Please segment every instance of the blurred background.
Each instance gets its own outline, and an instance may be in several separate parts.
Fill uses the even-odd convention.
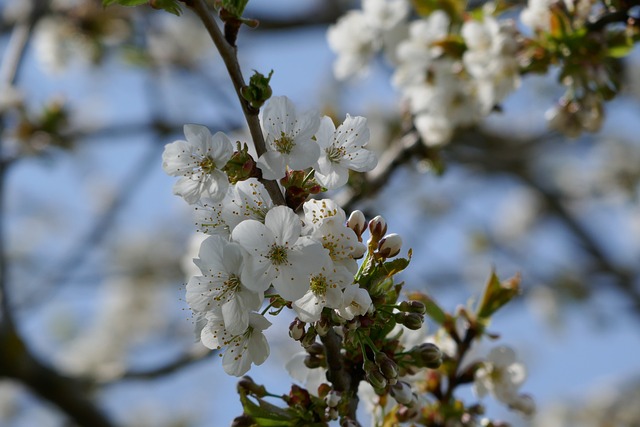
[[[182,137],[182,124],[197,123],[247,141],[243,116],[223,65],[200,23],[189,10],[179,17],[149,8],[103,7],[95,0],[0,0],[0,200],[0,265],[2,324],[0,328],[0,425],[18,427],[74,425],[67,414],[51,404],[64,405],[64,394],[82,397],[88,415],[98,407],[116,426],[224,426],[243,411],[235,392],[235,379],[224,374],[218,358],[195,341],[191,317],[183,298],[191,258],[195,257],[193,213],[183,200],[171,194],[174,179],[162,173],[161,156],[164,145]],[[390,84],[392,69],[383,57],[376,60],[367,77],[339,84],[332,74],[333,55],[326,43],[326,28],[357,3],[338,0],[251,0],[245,15],[261,22],[257,30],[242,28],[237,49],[245,77],[254,69],[266,74],[273,69],[272,93],[289,97],[302,109],[316,109],[342,120],[346,114],[367,116],[372,138],[370,145],[382,157],[378,171],[353,181],[353,189],[334,195],[347,210],[362,209],[369,218],[380,213],[413,251],[413,261],[403,277],[410,289],[425,290],[450,310],[477,298],[493,267],[502,278],[522,272],[524,295],[495,317],[491,329],[502,336],[496,343],[486,343],[476,351],[485,355],[494,344],[510,345],[527,365],[530,376],[521,390],[533,396],[539,409],[532,419],[523,419],[487,399],[488,413],[518,426],[639,426],[640,418],[640,174],[640,51],[619,62],[622,94],[607,105],[602,130],[571,139],[549,129],[544,116],[563,92],[556,75],[525,77],[520,88],[480,126],[461,130],[437,156],[420,144],[402,144],[406,108]],[[279,316],[267,333],[273,351],[268,361],[248,373],[274,393],[286,393],[291,382],[283,365],[297,349],[286,333],[291,317]],[[38,366],[42,378],[65,381],[70,387],[53,390],[12,365],[16,351],[26,365]]]

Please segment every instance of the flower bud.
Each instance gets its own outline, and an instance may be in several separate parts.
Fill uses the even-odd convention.
[[[358,427],[358,423],[355,421],[347,417],[343,417],[341,421],[340,427]]]
[[[338,392],[334,390],[333,390],[328,393],[328,394],[325,399],[326,404],[330,407],[335,408],[340,403],[341,397],[341,393]]]
[[[425,304],[419,301],[411,300],[413,301],[402,301],[398,306],[398,310],[404,312],[416,313],[421,314],[426,314],[426,309]]]
[[[315,329],[311,326],[310,326],[303,337],[300,342],[303,347],[305,349],[312,345],[317,342],[316,341],[317,333]]]
[[[411,353],[414,358],[415,363],[420,367],[425,367],[433,369],[437,368],[441,365],[442,361],[442,353],[436,345],[432,343],[424,343],[420,345],[415,347],[411,351]]]
[[[311,369],[315,369],[323,366],[323,360],[319,357],[315,355],[307,355],[304,360],[304,364],[307,368]]]
[[[377,242],[386,234],[387,228],[387,224],[382,216],[378,215],[372,219],[369,223],[369,228],[373,241]]]
[[[305,323],[296,318],[290,325],[289,328],[289,333],[290,337],[296,341],[299,341],[304,337],[305,333]]]
[[[395,314],[395,319],[397,323],[399,323],[412,330],[417,330],[421,328],[423,323],[423,316],[417,313],[409,313],[401,312]]]
[[[359,210],[354,210],[350,215],[347,221],[347,226],[353,230],[357,236],[360,243],[362,240],[361,236],[366,228],[366,219],[363,213]]]
[[[243,415],[236,417],[233,421],[231,425],[231,427],[250,427],[255,425],[255,421],[254,420],[251,416],[244,414]]]
[[[259,398],[263,397],[267,395],[266,389],[263,385],[259,385],[254,382],[252,378],[248,376],[243,376],[239,381],[237,385],[238,391],[242,393],[243,391],[251,394]]]
[[[371,384],[374,389],[379,390],[384,389],[387,385],[387,381],[384,375],[378,370],[371,370],[366,372],[366,377],[367,381]]]
[[[395,400],[399,403],[407,406],[411,406],[415,401],[413,393],[411,387],[405,382],[401,381],[392,386],[390,391]]]
[[[338,410],[334,407],[327,407],[325,410],[325,417],[330,420],[337,420],[339,416],[339,414]]]
[[[324,347],[321,343],[315,342],[306,348],[306,351],[311,355],[319,356],[324,354]]]
[[[388,380],[393,380],[397,379],[398,375],[398,369],[397,364],[384,353],[380,352],[375,355],[375,361],[379,370],[384,376]]]
[[[377,253],[382,257],[387,258],[391,258],[395,256],[400,252],[402,245],[402,239],[397,233],[392,233],[385,236],[379,241]]]
[[[325,317],[322,317],[319,321],[315,322],[314,326],[319,336],[324,336],[328,333],[331,328],[331,324],[329,320]]]

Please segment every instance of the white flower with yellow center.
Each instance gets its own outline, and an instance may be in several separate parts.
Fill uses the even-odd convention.
[[[186,141],[180,140],[166,145],[163,154],[163,169],[168,175],[181,177],[173,188],[174,194],[181,196],[190,204],[196,203],[200,198],[205,197],[215,202],[223,199],[229,186],[228,176],[221,170],[233,154],[233,147],[228,137],[221,131],[212,136],[209,130],[204,126],[188,124],[183,127]]]
[[[488,394],[492,395],[501,402],[508,403],[518,397],[518,390],[525,380],[527,375],[525,366],[521,363],[517,362],[515,352],[509,347],[501,346],[491,350],[481,367],[476,371],[474,385],[473,389],[477,396],[481,398]]]
[[[276,180],[285,177],[287,167],[293,170],[303,170],[315,164],[320,153],[318,145],[312,138],[318,129],[320,122],[318,114],[314,112],[298,113],[292,102],[286,96],[272,98],[263,110],[262,119],[262,125],[265,138],[267,152],[260,156],[257,162],[264,178],[270,180]]]
[[[222,317],[214,312],[208,312],[206,316],[207,323],[201,331],[201,342],[210,349],[219,349],[226,347],[222,361],[223,369],[227,374],[239,377],[245,374],[250,369],[251,364],[260,365],[266,360],[270,352],[268,343],[262,331],[268,328],[272,324],[263,316],[253,312],[249,314],[248,328],[238,334],[231,334],[226,327]]]
[[[372,306],[372,300],[367,290],[360,288],[356,283],[345,288],[343,296],[343,306],[336,310],[339,316],[347,320],[352,320],[354,317],[366,314]]]
[[[320,156],[317,162],[315,177],[320,184],[329,189],[339,188],[347,183],[349,176],[349,170],[360,172],[366,172],[372,170],[377,164],[377,159],[374,153],[364,148],[370,137],[370,133],[366,123],[366,118],[358,116],[354,117],[347,114],[346,118],[342,124],[336,129],[331,118],[324,116],[315,137],[321,149]]]
[[[292,306],[300,320],[304,322],[314,322],[320,320],[322,311],[325,307],[337,309],[342,307],[342,290],[353,282],[353,275],[343,267],[339,266],[333,266],[331,260],[321,267],[319,272],[311,276],[309,290],[299,299],[293,302]]]
[[[199,258],[193,259],[203,275],[190,278],[186,288],[186,301],[193,310],[201,312],[210,311],[220,311],[227,329],[232,334],[238,334],[247,329],[249,320],[249,312],[259,309],[264,295],[260,292],[254,292],[244,286],[240,279],[243,263],[243,250],[238,244],[230,242],[219,236],[211,236],[202,242],[199,253]]]
[[[289,207],[277,206],[272,209],[266,214],[264,224],[256,220],[246,220],[240,223],[232,232],[232,240],[239,243],[247,252],[242,273],[242,282],[252,290],[257,292],[264,291],[272,284],[281,297],[289,301],[295,301],[304,295],[309,288],[309,276],[317,271],[325,262],[329,255],[322,245],[308,236],[301,236],[302,226],[300,219]]]

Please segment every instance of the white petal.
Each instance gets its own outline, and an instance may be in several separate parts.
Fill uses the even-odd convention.
[[[233,298],[222,306],[222,313],[226,330],[233,336],[241,334],[245,332],[249,324],[249,313],[247,309],[243,307],[238,298]]]
[[[196,203],[200,199],[201,195],[201,183],[199,180],[190,178],[185,176],[180,178],[174,185],[173,189],[173,193],[180,196],[184,198],[187,203],[192,204]]]
[[[275,243],[289,247],[293,246],[297,241],[300,236],[302,226],[299,218],[292,209],[284,206],[276,206],[268,212],[265,218],[265,226],[272,232],[275,239]]]
[[[163,158],[163,169],[168,175],[175,176],[179,176],[189,172],[191,168],[189,165],[191,157],[190,152],[191,148],[186,141],[179,140],[169,144],[165,145],[162,158]]]
[[[282,178],[286,175],[286,159],[279,151],[268,151],[258,158],[257,164],[261,171],[264,179],[271,180],[278,180]]]

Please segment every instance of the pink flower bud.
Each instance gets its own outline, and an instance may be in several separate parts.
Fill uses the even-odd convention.
[[[358,210],[354,210],[350,215],[347,221],[347,226],[353,230],[356,234],[359,240],[361,240],[361,236],[364,231],[366,227],[366,219],[363,213]]]
[[[387,224],[382,216],[378,215],[372,219],[369,223],[369,228],[373,241],[377,241],[383,237],[386,233],[387,229]]]
[[[378,247],[378,251],[379,255],[385,258],[390,258],[396,256],[400,252],[402,245],[402,238],[398,234],[392,233],[383,237],[379,242]]]

